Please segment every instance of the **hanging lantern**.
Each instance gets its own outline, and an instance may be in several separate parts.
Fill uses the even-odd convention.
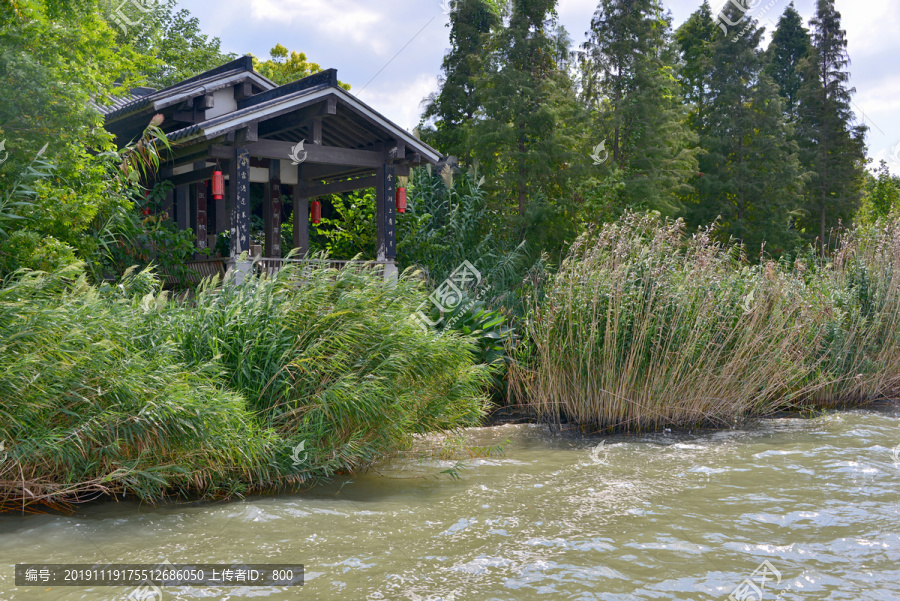
[[[406,212],[407,204],[406,190],[403,186],[396,189],[396,204],[397,212],[402,214]]]
[[[321,219],[321,203],[316,200],[311,203],[311,220],[314,225],[319,224]]]
[[[222,172],[218,170],[213,172],[212,181],[212,192],[214,200],[220,200],[224,198],[224,176]]]

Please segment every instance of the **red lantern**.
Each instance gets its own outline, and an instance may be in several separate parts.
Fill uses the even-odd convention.
[[[213,172],[212,181],[212,192],[214,200],[220,200],[224,198],[224,176],[222,172],[218,170]]]
[[[318,200],[311,202],[311,220],[314,225],[319,224],[321,219],[321,204]]]
[[[402,187],[396,189],[396,206],[398,213],[405,213],[407,206],[406,190]]]

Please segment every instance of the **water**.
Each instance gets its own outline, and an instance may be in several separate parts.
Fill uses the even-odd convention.
[[[249,498],[238,502],[153,508],[131,503],[105,503],[87,507],[72,517],[0,516],[0,600],[124,600],[132,589],[14,587],[13,563],[189,563],[304,563],[308,584],[295,588],[164,588],[163,599],[363,600],[675,600],[726,599],[748,579],[758,587],[760,575],[750,576],[766,560],[771,569],[761,599],[900,600],[900,467],[893,452],[900,442],[900,408],[836,413],[813,419],[767,419],[749,430],[586,439],[550,435],[544,427],[525,425],[470,430],[471,445],[505,444],[503,455],[470,461],[458,480],[436,473],[453,466],[454,461],[395,460],[363,476],[342,479],[304,494]],[[759,600],[757,592],[743,599]]]

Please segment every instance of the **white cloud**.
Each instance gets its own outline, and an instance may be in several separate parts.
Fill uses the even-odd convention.
[[[425,98],[438,89],[437,77],[433,75],[421,74],[413,79],[399,86],[382,83],[380,86],[367,88],[359,96],[360,100],[371,106],[402,127],[410,131],[418,125],[422,113],[424,109],[422,103]]]
[[[288,24],[297,28],[297,32],[309,36],[315,33],[323,33],[343,42],[349,39],[358,44],[365,44],[371,49],[380,54],[387,50],[382,30],[390,12],[383,11],[380,6],[353,0],[250,0],[250,15],[254,20],[274,22],[283,25]]]

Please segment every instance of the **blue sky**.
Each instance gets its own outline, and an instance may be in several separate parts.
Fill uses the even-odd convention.
[[[435,90],[442,60],[449,45],[447,16],[443,13],[440,0],[283,0],[182,0],[179,4],[199,19],[204,32],[221,37],[225,50],[265,57],[276,42],[306,53],[310,61],[338,69],[340,79],[353,85],[352,92],[408,130],[418,124],[423,99]],[[900,0],[836,0],[847,31],[855,109],[860,120],[864,119],[870,130],[867,140],[871,158],[888,160],[894,172],[900,175],[900,34]],[[582,43],[598,0],[559,0],[558,14],[574,43]],[[770,32],[790,0],[750,0],[763,26]],[[664,3],[672,13],[676,27],[699,7],[701,0],[669,0]],[[795,6],[807,22],[814,12],[815,0],[794,0]],[[726,0],[712,0],[711,4],[716,10]]]

